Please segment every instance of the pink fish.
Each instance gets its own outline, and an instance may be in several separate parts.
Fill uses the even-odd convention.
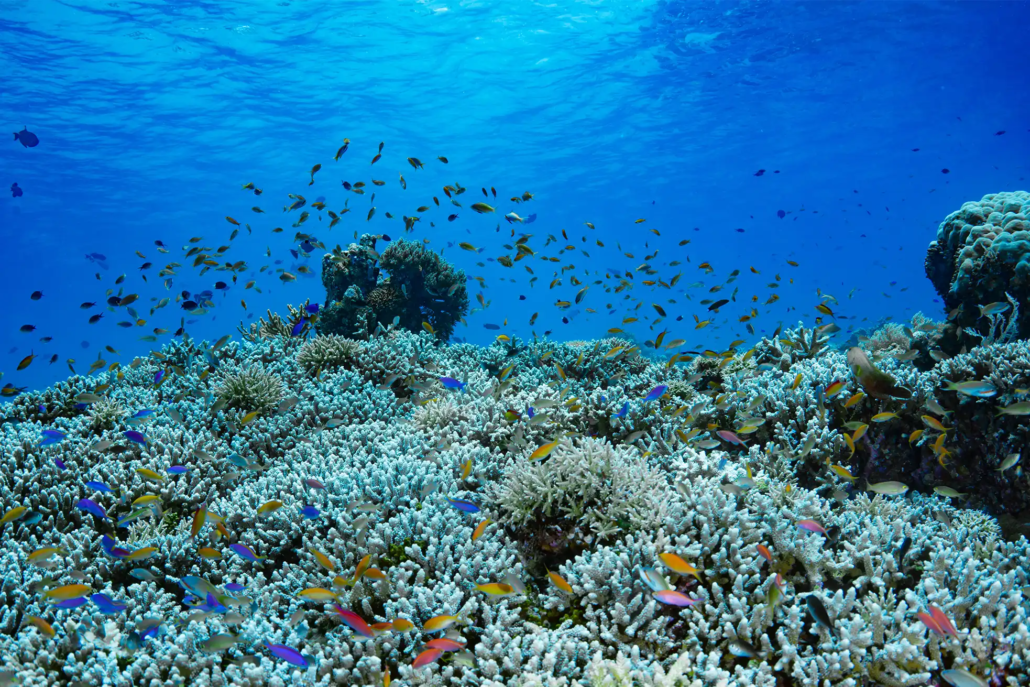
[[[434,649],[444,651],[457,651],[464,648],[465,644],[446,638],[438,638],[430,641],[424,646],[428,649]]]
[[[440,649],[427,649],[419,654],[412,663],[412,667],[417,669],[433,663],[437,661],[444,652]]]
[[[930,614],[939,627],[941,632],[957,639],[960,637],[956,628],[950,620],[943,612],[943,611],[935,606],[930,606]]]
[[[735,433],[727,430],[717,430],[716,435],[722,439],[734,445],[744,446],[745,442],[738,437]]]
[[[375,635],[370,626],[357,614],[334,603],[333,605],[334,611],[338,614],[347,625],[357,633],[367,638],[373,638]]]
[[[674,590],[661,590],[653,592],[653,597],[665,604],[683,607],[694,605],[698,600],[691,599],[685,595]]]
[[[918,612],[917,616],[923,623],[926,627],[939,636],[943,636],[943,632],[940,626],[933,617],[933,616],[926,613]]]
[[[810,519],[806,519],[797,522],[797,527],[800,529],[815,533],[818,533],[827,536],[827,531],[817,522]]]

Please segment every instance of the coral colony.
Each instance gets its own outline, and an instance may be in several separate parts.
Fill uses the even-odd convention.
[[[372,235],[323,256],[324,304],[303,303],[212,344],[184,338],[120,370],[75,377],[7,403],[0,429],[3,466],[3,685],[510,685],[865,686],[1030,685],[1030,548],[1020,524],[1030,489],[1019,458],[1030,448],[1030,347],[1027,314],[1030,195],[999,192],[946,218],[927,254],[926,271],[951,311],[946,323],[918,317],[839,342],[833,323],[780,331],[749,349],[677,353],[656,341],[649,352],[625,338],[570,342],[499,340],[487,347],[446,343],[468,306],[465,275],[416,242],[394,241],[380,254]]]

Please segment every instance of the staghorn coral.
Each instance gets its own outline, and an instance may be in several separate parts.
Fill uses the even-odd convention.
[[[971,344],[964,330],[971,329],[983,336],[989,335],[993,324],[980,312],[980,307],[995,302],[1005,302],[1008,293],[1018,302],[1027,302],[1030,294],[1030,193],[1017,191],[989,194],[977,201],[964,203],[960,209],[948,215],[938,228],[937,237],[928,247],[925,262],[925,271],[948,310],[952,312],[942,344],[946,352],[954,354],[964,345]],[[1030,313],[1025,312],[1014,323],[1014,336],[1021,339],[1030,337]]]
[[[340,336],[330,335],[319,335],[306,342],[297,353],[297,362],[308,374],[313,374],[319,371],[326,371],[349,366],[360,356],[362,349],[360,342]]]
[[[276,405],[283,398],[283,386],[280,378],[259,366],[249,366],[235,373],[226,374],[217,390],[218,398],[228,407],[248,412],[266,409]]]

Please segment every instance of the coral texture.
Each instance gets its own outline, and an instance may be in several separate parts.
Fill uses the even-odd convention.
[[[766,362],[754,365],[755,352],[727,351],[717,364],[651,361],[626,340],[447,346],[428,333],[385,327],[360,346],[282,336],[217,346],[184,340],[120,370],[71,379],[6,403],[0,429],[0,495],[6,508],[0,595],[0,653],[21,684],[138,686],[381,685],[388,670],[394,685],[779,687],[943,684],[942,670],[960,668],[1005,687],[1030,681],[1030,543],[992,516],[1025,498],[1027,478],[1015,468],[999,469],[1003,457],[1028,445],[1026,415],[998,412],[1025,399],[1030,376],[1028,343],[982,346],[923,371],[884,352],[875,365],[911,393],[909,398],[863,396],[845,356],[810,329],[765,342]],[[92,411],[74,400],[91,393],[126,411],[98,429]],[[423,668],[412,664],[433,638],[464,644]],[[344,365],[314,364],[317,349],[341,344],[349,351]],[[993,384],[993,397],[956,392],[948,383],[973,380]],[[919,619],[933,608],[956,626],[953,634]],[[905,480],[908,494],[871,487],[889,479]],[[44,446],[42,430],[58,430],[62,439]],[[678,390],[646,401],[658,385]],[[934,430],[922,416],[938,418],[948,430]],[[463,381],[461,391],[442,384],[442,377]]]
[[[991,318],[981,313],[980,307],[993,303],[1005,303],[1009,296],[1018,303],[1027,303],[1030,292],[1030,194],[1018,191],[987,194],[979,201],[968,202],[941,223],[935,240],[928,247],[925,263],[926,273],[949,311],[959,310],[949,319],[951,347],[945,347],[948,353],[957,352],[960,345],[968,343],[963,331],[969,328],[988,336],[992,327]],[[1014,324],[1014,336],[1030,339],[1030,309],[1025,309]]]

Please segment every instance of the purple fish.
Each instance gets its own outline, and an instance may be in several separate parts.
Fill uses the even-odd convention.
[[[306,519],[313,520],[319,517],[320,513],[318,509],[313,506],[308,505],[300,509],[300,514]]]
[[[237,583],[228,583],[224,585],[226,590],[234,592],[241,592],[245,590],[244,586]]]
[[[452,389],[456,389],[464,391],[466,383],[462,382],[451,377],[440,377],[439,380],[446,388]]]
[[[103,519],[108,517],[104,508],[94,501],[90,499],[82,499],[77,502],[76,507],[81,510],[92,514]]]
[[[123,432],[123,436],[124,436],[131,441],[143,445],[147,444],[147,438],[141,433],[135,430],[130,430]]]
[[[58,468],[59,469],[63,471],[67,470],[67,467],[63,460],[59,459],[60,458],[55,458],[54,462],[55,464]]]
[[[311,303],[305,306],[305,310],[310,314],[317,314],[319,311],[319,303]]]
[[[183,474],[187,472],[188,468],[184,466],[179,465],[169,466],[166,471],[170,474],[177,475]]]
[[[446,501],[452,506],[457,509],[467,513],[475,513],[480,511],[480,508],[475,504],[469,501],[453,499],[445,497]]]
[[[249,547],[243,544],[231,544],[229,548],[233,550],[238,555],[245,559],[255,562],[259,562],[267,557],[259,556]]]
[[[320,490],[325,490],[325,485],[318,480],[313,478],[308,478],[304,480],[305,487],[306,486],[313,489]]]
[[[154,376],[154,384],[156,385],[161,382],[165,375],[165,370],[159,370]]]
[[[273,655],[295,666],[303,668],[307,668],[308,664],[299,651],[288,646],[269,643],[265,641],[265,645]]]
[[[101,613],[106,614],[115,614],[126,610],[128,606],[116,602],[106,595],[101,592],[90,597],[94,604],[99,608]]]
[[[629,408],[629,403],[625,402],[619,412],[612,416],[613,419],[618,418],[623,418],[627,415]]]
[[[644,397],[643,402],[647,403],[658,399],[667,392],[668,386],[666,385],[658,385],[653,389]]]
[[[85,483],[85,486],[95,491],[113,493],[113,490],[105,484],[101,482],[95,481],[89,481]]]

